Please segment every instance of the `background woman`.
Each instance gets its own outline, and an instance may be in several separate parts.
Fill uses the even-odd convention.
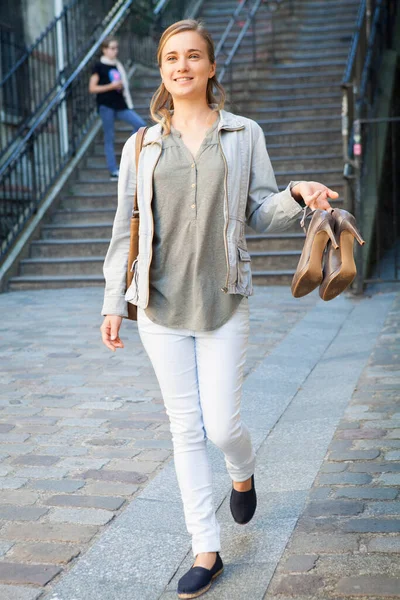
[[[316,182],[292,182],[279,193],[265,145],[264,133],[256,122],[223,110],[225,93],[217,80],[213,41],[203,25],[193,19],[172,24],[161,37],[157,56],[162,82],[152,99],[151,114],[157,124],[147,131],[139,163],[138,188],[140,217],[139,256],[132,266],[134,273],[132,284],[125,294],[125,277],[129,245],[129,222],[136,180],[135,163],[135,135],[126,142],[122,156],[117,209],[111,242],[104,265],[106,285],[101,331],[104,344],[113,351],[124,346],[118,334],[123,316],[127,316],[126,300],[138,305],[138,327],[141,339],[154,367],[162,392],[172,434],[175,466],[182,498],[187,528],[192,537],[193,567],[178,581],[179,598],[194,598],[205,592],[223,568],[220,552],[220,529],[213,504],[211,472],[205,447],[208,438],[223,451],[227,469],[232,479],[231,510],[234,520],[242,524],[249,522],[257,508],[254,482],[255,455],[249,432],[240,417],[241,392],[249,329],[248,296],[252,294],[250,259],[246,246],[245,223],[257,231],[276,231],[289,227],[302,211],[300,199],[312,208],[330,209],[328,198],[337,198],[337,193]]]
[[[114,149],[114,121],[118,119],[129,123],[133,128],[134,132],[146,123],[133,109],[133,104],[129,89],[129,84],[125,70],[121,62],[117,60],[118,50],[118,41],[113,37],[107,37],[101,45],[102,55],[99,62],[94,65],[89,83],[89,92],[97,95],[96,100],[99,114],[102,120],[104,135],[104,146],[107,165],[110,172],[110,178],[114,180],[118,179],[119,172]]]

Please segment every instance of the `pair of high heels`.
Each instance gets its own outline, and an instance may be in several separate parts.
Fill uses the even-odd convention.
[[[317,209],[313,213],[312,218],[306,234],[306,239],[298,265],[292,281],[291,288],[293,296],[297,298],[305,296],[319,286],[320,297],[326,301],[333,299],[345,290],[352,282],[357,274],[353,251],[354,239],[362,246],[365,242],[357,228],[354,216],[346,210],[335,208],[328,211]],[[308,207],[305,207],[303,218],[300,224],[304,227]]]

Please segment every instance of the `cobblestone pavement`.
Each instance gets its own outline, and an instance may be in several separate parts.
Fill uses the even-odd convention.
[[[113,518],[123,512],[128,503],[138,495],[170,459],[172,448],[167,420],[157,382],[139,339],[136,324],[125,322],[121,333],[126,349],[112,354],[101,344],[100,335],[102,292],[100,288],[16,292],[0,295],[0,307],[4,321],[0,336],[0,571],[0,600],[34,600],[42,595],[44,587],[67,571],[102,533]],[[255,296],[251,298],[251,335],[246,371],[246,377],[307,313],[317,302],[315,294],[299,300],[292,299],[288,288],[257,288]]]
[[[400,387],[400,293],[394,302],[370,359],[359,380],[348,407],[336,431],[308,498],[306,505],[277,568],[264,599],[333,600],[340,598],[364,598],[370,600],[379,600],[383,598],[400,598]]]

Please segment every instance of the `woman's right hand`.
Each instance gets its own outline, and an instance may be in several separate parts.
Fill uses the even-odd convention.
[[[120,81],[115,81],[109,84],[111,90],[122,90],[123,88],[123,83]]]
[[[106,315],[100,328],[103,343],[111,350],[115,352],[117,348],[124,348],[124,345],[122,341],[119,337],[119,331],[122,321],[122,317],[117,315]]]

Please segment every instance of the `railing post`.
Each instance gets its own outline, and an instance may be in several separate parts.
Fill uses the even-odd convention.
[[[356,111],[356,118],[354,122],[354,132],[353,147],[355,171],[355,198],[354,215],[358,224],[362,225],[361,185],[361,172],[363,147],[362,130],[359,115],[359,103],[357,102],[355,107]],[[356,243],[356,255],[357,273],[355,283],[354,290],[357,295],[361,295],[363,291],[363,283],[364,279],[362,247]]]

